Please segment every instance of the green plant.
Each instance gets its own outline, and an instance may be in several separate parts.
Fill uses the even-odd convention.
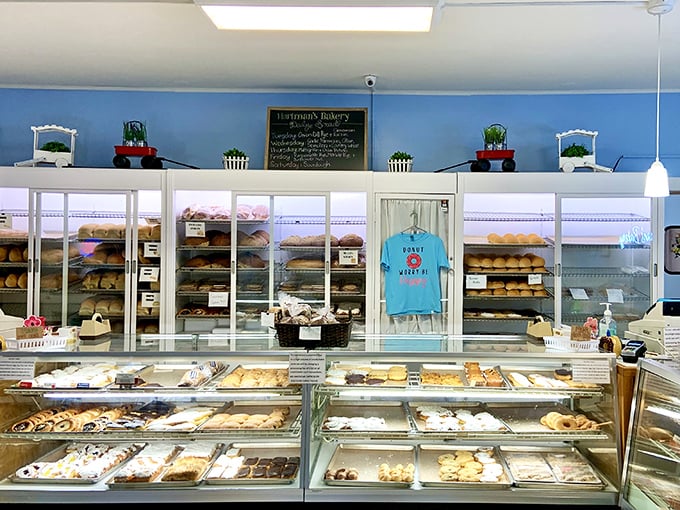
[[[129,142],[146,142],[147,138],[147,134],[145,126],[141,121],[128,121],[123,124],[123,140]]]
[[[236,148],[232,148],[222,153],[226,157],[247,157],[246,153]]]
[[[483,129],[483,138],[485,144],[501,144],[505,142],[506,134],[506,129],[502,126],[498,124],[493,124]]]
[[[562,150],[561,155],[563,157],[581,157],[586,156],[591,154],[589,150],[582,144],[573,143]]]
[[[40,150],[52,152],[70,152],[70,148],[62,142],[54,141],[50,141],[43,144],[40,148]]]
[[[410,154],[406,152],[400,151],[396,151],[391,155],[390,160],[412,160],[414,157]]]

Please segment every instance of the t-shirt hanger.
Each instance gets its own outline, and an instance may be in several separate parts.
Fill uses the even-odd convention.
[[[414,211],[409,214],[413,219],[412,225],[401,231],[401,233],[409,233],[413,234],[418,233],[427,233],[426,230],[418,226],[418,213]]]

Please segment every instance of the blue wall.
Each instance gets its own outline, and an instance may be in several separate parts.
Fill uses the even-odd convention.
[[[11,166],[14,162],[32,158],[32,125],[57,124],[78,130],[75,158],[77,167],[112,167],[113,146],[122,142],[122,123],[128,120],[140,120],[146,123],[150,145],[157,147],[159,156],[204,168],[221,168],[221,152],[235,146],[249,153],[251,169],[263,168],[267,106],[364,107],[369,110],[369,169],[383,172],[391,152],[402,150],[415,155],[414,171],[430,171],[472,159],[482,146],[481,131],[484,126],[498,122],[508,128],[508,148],[514,149],[518,172],[558,171],[556,133],[579,128],[597,131],[597,163],[612,167],[620,155],[624,156],[616,171],[644,171],[655,157],[655,94],[531,95],[483,96],[344,94],[153,92],[124,91],[0,89],[0,165]],[[672,176],[680,176],[680,159],[676,133],[680,116],[680,94],[661,94],[661,158]],[[470,171],[466,164],[456,170]]]
[[[387,159],[397,149],[415,155],[413,171],[428,172],[472,159],[482,146],[481,131],[484,126],[499,122],[508,128],[508,148],[514,149],[518,172],[558,171],[556,133],[572,129],[597,130],[597,163],[610,167],[623,155],[616,172],[645,171],[655,156],[656,94],[514,95],[490,96],[343,94],[158,92],[120,91],[0,89],[0,166],[9,166],[32,157],[33,135],[30,126],[57,124],[78,130],[75,156],[76,166],[112,168],[113,146],[122,143],[122,123],[129,120],[141,120],[146,124],[150,146],[158,147],[158,155],[202,168],[220,168],[222,151],[236,146],[249,154],[252,170],[264,167],[267,106],[364,107],[369,110],[369,169],[385,172]],[[677,136],[680,116],[680,93],[661,95],[660,155],[671,176],[680,177],[680,141]],[[680,197],[666,199],[666,225],[680,225]],[[680,296],[680,275],[665,275],[666,296]],[[452,171],[470,171],[467,164]],[[167,163],[168,167],[183,167]]]

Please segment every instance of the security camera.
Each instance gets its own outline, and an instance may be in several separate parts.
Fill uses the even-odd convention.
[[[365,85],[369,88],[374,88],[376,83],[377,77],[374,75],[365,75],[364,77],[364,81]]]

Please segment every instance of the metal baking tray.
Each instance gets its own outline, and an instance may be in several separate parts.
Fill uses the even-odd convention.
[[[445,446],[439,445],[418,445],[418,465],[419,481],[422,486],[447,487],[456,487],[490,489],[502,489],[511,487],[511,483],[505,463],[499,454],[497,448],[493,447],[460,446],[460,445]],[[441,480],[439,473],[439,469],[441,465],[438,461],[439,456],[447,454],[454,455],[457,451],[468,451],[473,454],[479,451],[487,451],[496,462],[499,465],[504,469],[496,482],[478,481],[480,482],[445,481]]]
[[[292,484],[296,479],[299,472],[300,447],[299,443],[232,443],[221,455],[242,456],[244,460],[257,458],[258,460],[263,458],[272,459],[276,457],[285,457],[290,460],[297,459],[298,469],[292,477],[278,478],[221,478],[219,474],[213,476],[209,470],[204,479],[206,484],[221,485],[248,484],[246,485],[271,485]],[[219,463],[218,458],[213,465]]]
[[[50,374],[59,370],[69,369],[75,365],[70,365],[61,369],[57,369],[41,374],[36,375],[33,379],[22,380],[12,386],[11,389],[19,389],[23,393],[27,394],[36,393],[42,393],[47,390],[57,389],[61,391],[76,391],[99,390],[111,387],[113,382],[102,385],[92,386],[85,378],[81,381],[76,381],[74,385],[70,386],[36,386],[32,385],[32,381],[40,375]],[[107,363],[108,366],[115,367],[115,373],[125,373],[136,374],[148,365],[133,363],[119,366],[114,363]],[[77,374],[79,370],[96,366],[96,364],[83,364],[78,366],[78,370],[75,373]]]
[[[329,386],[350,386],[354,387],[358,386],[363,387],[406,387],[408,384],[408,370],[406,365],[400,364],[354,364],[339,362],[330,364],[328,369],[325,384]],[[378,370],[388,372],[391,367],[398,367],[407,371],[405,380],[395,380],[387,379],[383,382],[378,384],[368,384],[364,382],[353,383],[348,381],[344,378],[346,374],[361,374],[366,375],[373,370]],[[344,383],[340,382],[344,379]]]
[[[598,436],[602,436],[606,437],[606,433],[599,430],[582,430],[578,429],[568,430],[554,430],[547,426],[540,423],[541,417],[551,412],[558,412],[562,414],[569,414],[573,415],[580,414],[580,412],[572,410],[560,404],[554,403],[509,402],[507,403],[492,403],[488,404],[489,410],[500,419],[505,422],[513,433],[528,434],[541,434],[552,435],[565,433],[570,435],[583,434],[589,437]]]
[[[507,466],[514,485],[518,487],[539,487],[544,488],[548,485],[560,488],[575,488],[600,489],[604,487],[604,482],[587,460],[575,447],[561,447],[499,446],[499,450]],[[559,470],[559,478],[555,466],[559,465],[563,459],[566,464],[567,458],[573,462],[579,462],[579,466],[584,466],[585,481],[565,481],[567,477],[562,475],[569,470]],[[545,476],[544,480],[530,479],[523,477],[521,471],[522,467],[528,467],[535,470],[540,469]]]
[[[420,368],[420,386],[429,389],[444,388],[448,389],[452,388],[469,386],[465,373],[463,365],[447,364],[422,364]],[[439,373],[440,374],[453,377],[458,376],[461,384],[447,384],[423,383],[423,375],[434,372]]]
[[[167,460],[155,476],[148,481],[116,481],[115,478],[118,470],[110,476],[106,483],[111,488],[133,488],[155,486],[160,476],[165,470],[168,465],[181,453],[182,449],[179,445],[175,445],[175,451]],[[145,456],[141,451],[129,461],[134,463],[134,459]]]
[[[178,460],[186,450],[184,444],[178,444],[181,448],[178,453],[171,458],[160,472],[152,481],[146,482],[116,482],[112,479],[107,483],[109,487],[114,488],[132,489],[145,488],[163,488],[186,487],[196,486],[202,483],[205,475],[222,452],[224,445],[223,443],[201,442],[191,443],[194,444],[204,444],[208,445],[212,444],[214,448],[213,452],[203,471],[193,480],[171,481],[163,481],[163,477],[174,462]]]
[[[219,406],[203,405],[193,402],[181,407],[177,407],[165,416],[157,418],[147,423],[144,427],[144,431],[171,433],[186,433],[195,431],[196,429],[219,409]],[[182,428],[177,428],[178,423],[174,425],[168,424],[165,428],[161,428],[157,425],[165,420],[172,418],[186,411],[189,411],[196,408],[203,408],[210,409],[211,411],[210,415],[203,417],[201,421]],[[183,424],[187,422],[179,422]]]
[[[453,434],[486,433],[499,434],[511,432],[507,424],[496,416],[485,406],[477,402],[460,402],[448,404],[439,402],[409,402],[409,411],[418,431],[427,434]],[[443,408],[454,412],[459,410],[464,411],[468,411],[474,415],[484,412],[488,413],[499,422],[499,429],[479,429],[443,430],[434,430],[427,428],[426,421],[418,417],[417,408],[425,406],[435,408]]]
[[[133,385],[125,389],[146,391],[150,389],[159,390],[166,389],[176,391],[194,390],[197,388],[207,385],[225,372],[226,366],[206,380],[195,386],[179,386],[183,376],[189,371],[198,368],[200,364],[154,364],[146,367],[137,372],[136,376],[142,379],[146,383],[141,385]]]
[[[577,383],[569,384],[565,381],[560,381],[566,385],[561,385],[560,382],[555,382],[560,386],[554,387],[544,387],[538,386],[533,383],[529,387],[516,386],[512,383],[508,375],[513,372],[520,373],[526,377],[531,374],[538,374],[544,376],[550,381],[558,381],[554,376],[554,370],[539,369],[528,367],[501,368],[501,374],[508,383],[509,386],[514,389],[530,389],[533,391],[550,392],[554,392],[556,389],[560,391],[570,391],[575,390],[579,392],[598,392],[602,391],[602,386],[592,383]],[[561,366],[554,368],[563,368]]]
[[[370,432],[378,436],[391,433],[407,434],[411,428],[406,409],[402,402],[369,402],[361,401],[353,402],[343,401],[336,404],[332,403],[327,406],[321,424],[321,434],[335,437],[339,435]],[[329,421],[331,417],[352,418],[365,418],[378,417],[384,420],[384,428],[359,427],[355,428],[337,428],[329,427]]]
[[[247,430],[249,434],[261,432],[271,433],[271,431],[284,432],[290,431],[292,427],[298,420],[300,414],[301,406],[299,401],[277,401],[274,403],[264,404],[260,401],[251,402],[249,401],[238,401],[234,402],[230,402],[217,411],[197,428],[197,432],[209,433],[218,432],[243,431]],[[228,414],[232,415],[241,414],[255,415],[256,414],[269,414],[276,408],[283,408],[289,408],[289,413],[285,417],[283,424],[279,428],[269,427],[264,428],[248,426],[212,428],[210,427],[211,423],[217,421],[220,415]]]
[[[378,480],[378,469],[381,464],[386,463],[392,467],[401,464],[405,466],[409,464],[415,464],[415,447],[406,445],[354,444],[346,444],[342,443],[337,445],[334,453],[328,465],[326,470],[336,470],[342,468],[354,468],[358,470],[359,476],[358,480],[335,480],[323,479],[327,485],[358,487],[383,487],[387,488],[410,487],[413,482],[382,481]]]
[[[220,391],[231,391],[261,389],[269,389],[274,388],[279,390],[288,388],[297,390],[300,386],[296,384],[295,385],[281,386],[270,385],[266,386],[222,386],[223,381],[235,371],[240,368],[244,369],[248,371],[257,369],[274,370],[288,369],[290,365],[286,362],[284,363],[270,363],[248,364],[241,364],[230,367],[230,369],[214,380],[211,388]]]
[[[146,443],[131,442],[126,444],[134,445],[136,449],[135,452],[97,477],[91,478],[52,478],[48,477],[32,478],[24,478],[20,477],[15,474],[9,477],[9,481],[17,483],[27,483],[74,484],[93,484],[97,483],[115,471],[123,465],[145,446]],[[64,444],[23,467],[44,463],[57,462],[66,457],[72,452],[84,446],[92,443],[79,442],[77,443]]]

